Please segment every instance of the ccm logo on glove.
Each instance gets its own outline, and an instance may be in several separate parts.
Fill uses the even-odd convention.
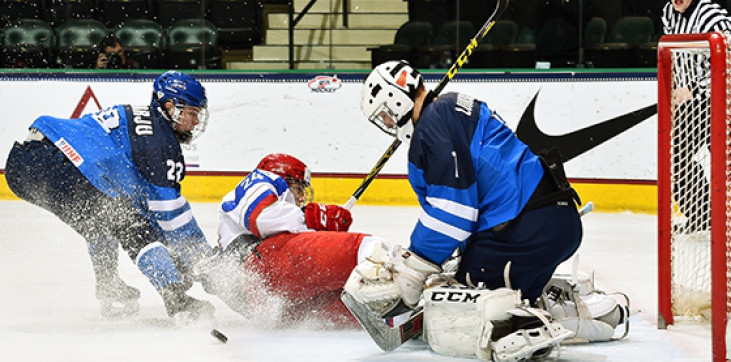
[[[308,228],[318,231],[347,231],[352,223],[351,213],[346,209],[337,205],[327,205],[311,202],[305,206],[304,212],[306,224]]]

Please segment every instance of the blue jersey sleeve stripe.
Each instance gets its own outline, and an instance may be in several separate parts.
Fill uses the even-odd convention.
[[[473,222],[477,221],[478,213],[478,209],[455,201],[437,197],[427,196],[426,201],[434,207],[441,210],[453,215]]]
[[[471,231],[464,230],[455,226],[433,217],[426,212],[422,211],[418,219],[425,227],[455,240],[461,242],[467,239],[471,235]]]
[[[428,185],[425,196],[428,197],[438,198],[452,201],[465,206],[477,209],[478,207],[477,183],[472,183],[468,188],[460,189],[442,185]]]
[[[434,207],[431,204],[425,203],[421,205],[423,212],[427,213],[430,217],[452,226],[459,229],[472,232],[476,229],[477,221],[472,221],[456,216],[441,209]]]

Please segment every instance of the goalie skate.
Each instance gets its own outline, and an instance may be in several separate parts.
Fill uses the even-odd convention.
[[[503,337],[493,343],[492,360],[498,362],[509,362],[531,360],[541,360],[546,358],[561,341],[573,334],[572,332],[564,327],[559,323],[549,322],[537,328],[520,330]]]
[[[547,285],[540,300],[546,310],[550,312],[554,320],[561,322],[565,327],[573,332],[572,338],[566,339],[565,343],[583,343],[599,341],[612,341],[619,340],[627,336],[629,332],[630,301],[627,295],[620,292],[606,293],[594,287],[594,278],[582,273],[575,272],[571,274],[555,274]],[[622,334],[615,336],[615,330],[620,326],[624,327]]]

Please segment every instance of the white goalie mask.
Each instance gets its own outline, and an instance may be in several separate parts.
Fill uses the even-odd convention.
[[[404,142],[410,141],[414,127],[411,121],[416,91],[423,81],[422,75],[406,61],[388,61],[374,68],[365,81],[361,94],[361,110],[370,122],[386,133]]]

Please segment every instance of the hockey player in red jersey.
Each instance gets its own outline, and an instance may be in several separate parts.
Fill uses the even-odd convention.
[[[313,317],[340,325],[357,325],[339,298],[343,286],[350,273],[362,258],[363,251],[385,241],[367,234],[347,232],[352,222],[349,210],[336,205],[328,205],[312,202],[314,194],[309,168],[300,160],[288,154],[270,154],[263,158],[254,170],[223,198],[219,211],[220,218],[218,232],[219,255],[197,269],[200,273],[207,274],[207,289],[218,296],[234,310],[245,316],[262,301],[262,288],[266,294],[280,297],[284,301],[280,321],[286,324]]]

